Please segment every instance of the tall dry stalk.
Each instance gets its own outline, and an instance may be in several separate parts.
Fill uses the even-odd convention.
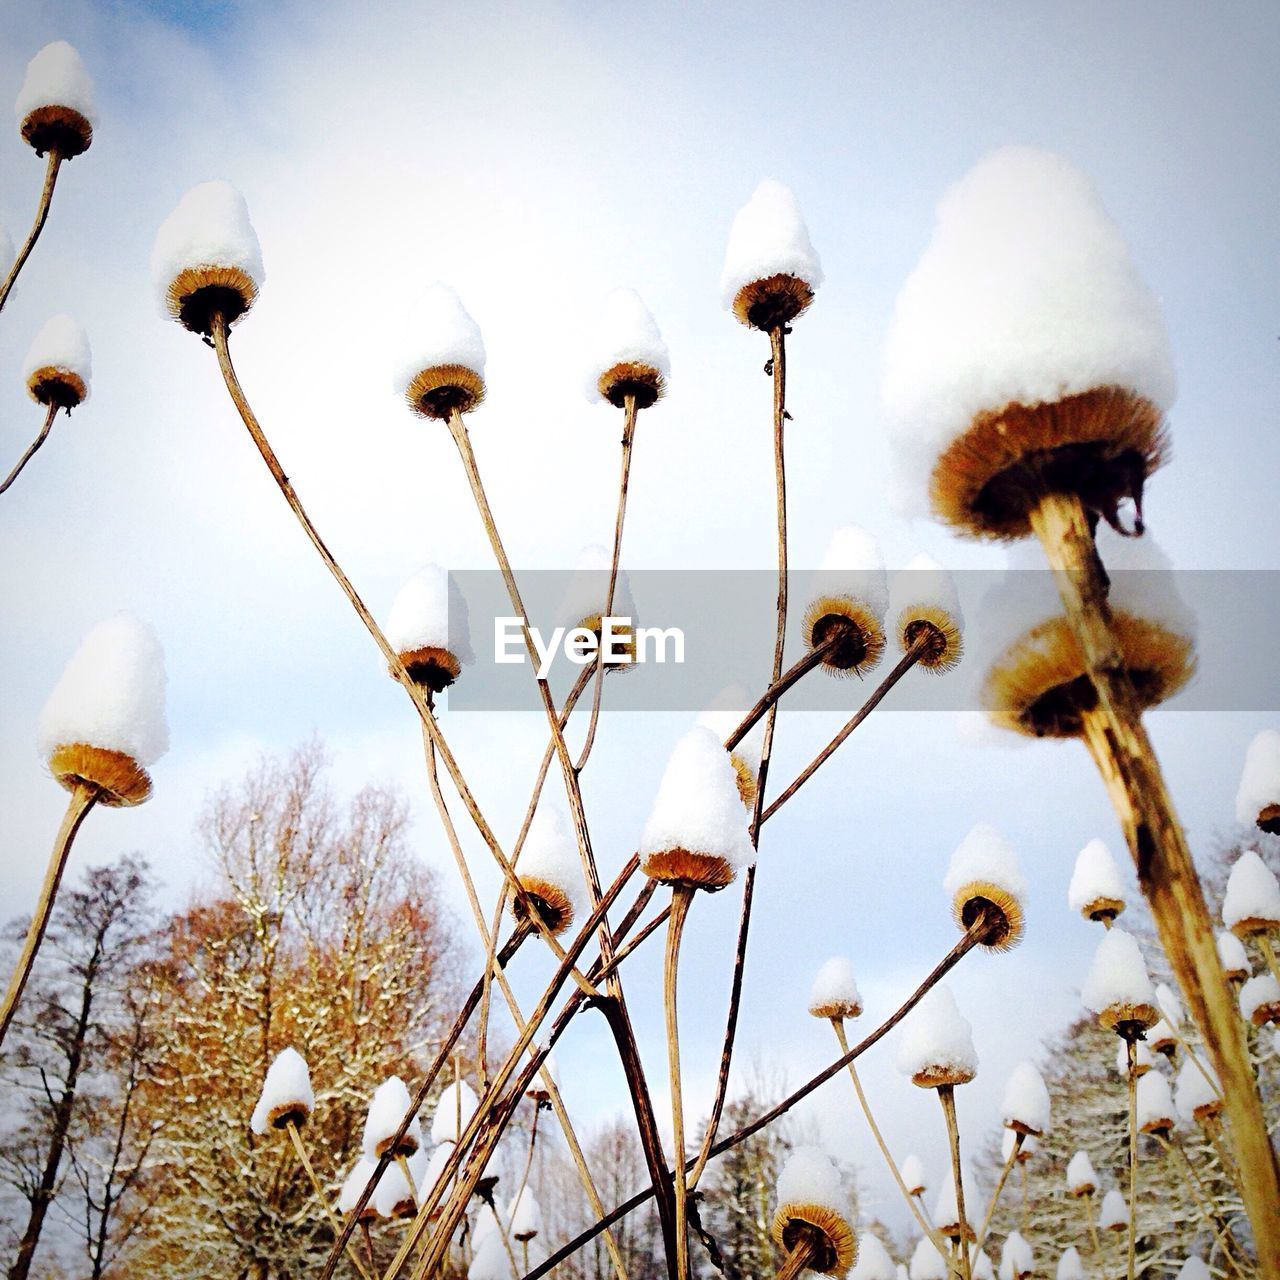
[[[34,222],[7,275],[0,287],[0,311],[2,311],[19,274],[31,253],[47,221],[53,193],[63,157],[58,148],[50,148],[47,154],[46,172]]]
[[[966,1206],[961,1157],[960,1137],[955,1105],[954,1086],[949,1084],[937,1086],[936,1090],[943,1112],[946,1126],[955,1190],[959,1230],[957,1250],[961,1280],[972,1280],[972,1257],[969,1249],[968,1238],[969,1227]]]
[[[674,1178],[677,1280],[688,1280],[689,1269],[685,1132],[678,1021],[677,977],[682,934],[694,893],[692,889],[677,884],[673,887],[665,955],[663,997],[668,1057],[673,1132]]]
[[[48,405],[41,430],[2,483],[0,481],[0,494],[4,493],[16,480],[27,464],[44,443],[50,433],[55,418],[60,406],[55,401]]]
[[[1129,1196],[1127,1234],[1127,1280],[1135,1280],[1136,1256],[1137,1171],[1138,1157],[1137,1090],[1138,1071],[1137,1066],[1137,1042],[1136,1033],[1125,1036],[1127,1048],[1128,1147],[1129,1173]]]

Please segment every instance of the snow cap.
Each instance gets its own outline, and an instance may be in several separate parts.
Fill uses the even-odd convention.
[[[950,1269],[947,1261],[928,1237],[919,1240],[913,1252],[909,1269],[909,1280],[948,1280]]]
[[[580,551],[555,615],[556,624],[568,628],[583,627],[600,635],[602,617],[607,601],[612,558],[611,550],[600,544],[589,544]],[[630,627],[637,625],[637,611],[627,572],[620,566],[616,577],[610,616],[616,619],[630,618]],[[627,629],[619,620],[613,627],[615,638]]]
[[[806,285],[810,294],[822,284],[823,273],[794,193],[787,187],[774,179],[766,179],[759,184],[751,198],[736,214],[730,229],[721,279],[721,295],[723,308],[738,310],[739,296],[747,286],[779,276],[790,276]]]
[[[1031,406],[1114,385],[1167,409],[1174,399],[1175,383],[1168,337],[1157,300],[1138,275],[1124,241],[1086,176],[1058,155],[1030,146],[1007,146],[987,156],[943,197],[929,246],[900,293],[886,347],[883,393],[903,492],[910,495],[910,513],[923,515],[935,462],[980,413],[999,410],[1011,402]]]
[[[407,1087],[401,1077],[393,1075],[377,1087],[371,1099],[364,1129],[362,1148],[365,1155],[372,1159],[380,1155],[389,1145],[410,1107],[411,1101]],[[423,1144],[420,1124],[416,1115],[405,1135],[403,1154],[411,1154]]]
[[[445,1166],[453,1153],[455,1144],[448,1142],[443,1142],[432,1149],[423,1168],[422,1175],[418,1182],[418,1186],[423,1189],[429,1189],[435,1186],[443,1173]]]
[[[43,403],[49,403],[50,395],[37,393],[42,384],[52,381],[58,383],[74,394],[74,405],[89,399],[92,373],[92,360],[89,340],[83,327],[69,315],[59,314],[49,319],[39,331],[28,350],[22,375],[33,398]]]
[[[411,1188],[398,1162],[391,1164],[385,1169],[376,1186],[372,1202],[379,1217],[386,1218],[394,1218],[398,1207],[401,1215],[407,1215],[407,1206],[416,1203],[415,1189]]]
[[[401,654],[428,648],[442,649],[450,653],[462,664],[471,664],[475,658],[470,643],[468,614],[465,601],[446,571],[436,563],[430,562],[407,580],[395,597],[387,616],[385,635],[392,647]]]
[[[308,1118],[314,1106],[314,1096],[307,1063],[300,1053],[292,1047],[287,1047],[278,1054],[268,1069],[259,1099],[252,1113],[250,1124],[253,1133],[265,1135],[270,1127],[282,1127],[289,1119],[300,1124]]]
[[[978,1058],[973,1042],[971,1025],[960,1013],[950,987],[940,983],[926,994],[915,1009],[908,1015],[899,1040],[897,1064],[900,1071],[922,1087],[964,1083],[974,1078],[978,1068]]]
[[[1125,910],[1125,888],[1117,862],[1103,840],[1094,837],[1083,847],[1077,857],[1068,892],[1069,908],[1091,919],[1115,918]]]
[[[588,335],[589,350],[586,390],[588,400],[602,400],[623,408],[627,394],[636,395],[638,407],[647,408],[662,395],[670,374],[669,352],[653,316],[638,294],[630,288],[617,288],[607,295]]]
[[[1004,1276],[1007,1270],[1012,1280],[1020,1280],[1034,1272],[1034,1261],[1031,1247],[1022,1234],[1015,1230],[1008,1235],[1003,1247],[1000,1274]]]
[[[456,1143],[479,1107],[479,1100],[475,1092],[466,1081],[460,1080],[444,1087],[436,1104],[431,1129],[432,1143]]]
[[[985,1252],[979,1251],[975,1248],[970,1253],[970,1259],[972,1280],[996,1280],[996,1274],[989,1257]]]
[[[855,525],[847,525],[834,529],[820,565],[806,586],[806,605],[802,622],[804,644],[814,648],[830,638],[830,623],[823,620],[844,618],[852,625],[855,635],[823,656],[823,666],[833,670],[863,672],[874,668],[883,656],[885,614],[888,607],[888,582],[881,550],[875,537]]]
[[[1107,932],[1096,950],[1082,993],[1082,1000],[1086,1007],[1099,1016],[1101,1022],[1111,1030],[1120,1022],[1132,1021],[1152,1025],[1158,1016],[1154,1008],[1155,995],[1144,959],[1137,940],[1118,925]]]
[[[857,1261],[849,1275],[849,1280],[895,1280],[896,1270],[894,1262],[880,1239],[870,1232],[866,1232],[859,1237]]]
[[[1051,1106],[1049,1093],[1041,1073],[1031,1061],[1023,1061],[1015,1067],[1007,1082],[1002,1103],[1002,1125],[1011,1130],[1039,1137],[1049,1130]]]
[[[420,375],[429,370],[456,367],[469,373],[482,393],[486,358],[485,346],[479,327],[464,307],[456,292],[444,283],[434,283],[422,290],[412,301],[409,315],[400,331],[403,336],[400,358],[397,363],[394,383],[396,391],[412,398]]]
[[[861,1015],[863,1007],[851,964],[846,957],[836,956],[827,960],[818,972],[811,989],[809,1004],[810,1015],[823,1018],[855,1018]]]
[[[720,740],[709,729],[697,725],[678,742],[665,769],[651,812],[641,835],[639,851],[645,862],[645,873],[665,880],[663,855],[681,849],[706,860],[722,860],[731,876],[751,863],[756,855],[748,835],[748,817],[741,799],[734,767]]]
[[[467,1280],[516,1280],[516,1273],[512,1267],[511,1259],[499,1233],[495,1231],[485,1236],[477,1242],[474,1254],[467,1272]]]
[[[563,932],[586,907],[586,888],[576,837],[564,812],[554,803],[546,802],[536,811],[516,865],[516,872],[525,890],[544,902],[543,916],[553,933]],[[522,909],[515,903],[517,914]]]
[[[1271,824],[1280,823],[1280,730],[1266,729],[1259,732],[1251,741],[1248,747],[1236,799],[1236,816],[1240,822],[1251,826],[1256,824],[1275,833],[1280,827]],[[1273,809],[1278,811],[1264,818],[1264,812]]]
[[[1080,1255],[1075,1246],[1069,1246],[1060,1257],[1055,1274],[1057,1280],[1086,1280],[1086,1275]]]
[[[1017,944],[1024,930],[1024,905],[1028,889],[1012,846],[992,825],[984,822],[975,825],[953,853],[943,885],[952,902],[957,922],[962,929],[969,929],[984,908],[993,908],[999,918],[988,925],[980,938],[981,945],[997,950],[1006,950]]]
[[[947,671],[959,661],[963,650],[964,619],[954,576],[926,553],[918,553],[900,570],[894,571],[889,580],[888,624],[904,652],[914,637],[914,628],[921,623],[928,623],[936,631],[935,646],[926,649],[918,664],[934,671]]]
[[[1242,980],[1248,976],[1251,967],[1243,943],[1231,932],[1220,932],[1217,936],[1217,946],[1220,960],[1228,977],[1235,976]]]
[[[1128,1220],[1128,1203],[1119,1190],[1113,1188],[1105,1194],[1100,1208],[1099,1225],[1100,1230],[1118,1230],[1126,1227]]]
[[[815,1206],[827,1209],[844,1218],[850,1217],[850,1201],[837,1169],[829,1157],[821,1148],[810,1145],[798,1147],[791,1153],[778,1176],[776,1194],[779,1206]]]
[[[1280,886],[1275,875],[1266,865],[1257,851],[1250,849],[1243,852],[1233,866],[1228,879],[1222,912],[1224,925],[1240,938],[1280,928]]]
[[[362,1155],[355,1163],[344,1180],[340,1190],[338,1201],[338,1212],[344,1215],[348,1214],[353,1210],[376,1170],[377,1161]],[[372,1205],[372,1197],[369,1203]]]
[[[1280,1021],[1280,984],[1270,972],[1264,972],[1248,979],[1242,986],[1239,993],[1239,1005],[1242,1017],[1258,1026]]]
[[[1140,1129],[1145,1132],[1164,1132],[1174,1127],[1177,1115],[1170,1085],[1163,1073],[1157,1070],[1151,1070],[1137,1081],[1136,1100],[1137,1122]]]
[[[913,1153],[908,1155],[900,1167],[900,1173],[904,1184],[910,1194],[915,1195],[922,1195],[927,1189],[927,1182],[924,1172],[923,1164],[919,1157]]]
[[[723,743],[737,727],[756,701],[741,684],[733,684],[722,689],[707,707],[698,715],[696,723],[712,730]],[[763,715],[732,750],[733,756],[740,759],[753,776],[759,768],[762,753],[765,719]]]
[[[1088,1153],[1082,1150],[1074,1153],[1068,1164],[1066,1179],[1069,1192],[1074,1195],[1092,1194],[1098,1188],[1099,1180]]]
[[[98,124],[98,114],[95,102],[93,82],[80,56],[74,47],[65,41],[57,41],[44,46],[30,61],[15,103],[15,117],[21,126],[32,113],[48,107],[68,108],[83,117],[91,129]]]
[[[527,1184],[521,1190],[517,1198],[509,1208],[508,1213],[512,1238],[520,1241],[531,1239],[542,1230],[542,1214],[540,1205],[531,1188]]]
[[[1175,1100],[1179,1117],[1190,1124],[1220,1113],[1222,1106],[1220,1090],[1205,1077],[1205,1072],[1213,1076],[1212,1068],[1202,1062],[1198,1064],[1187,1059],[1178,1072],[1175,1085]]]
[[[166,673],[162,646],[153,628],[130,613],[118,613],[90,629],[73,655],[40,714],[37,733],[40,755],[48,760],[61,745],[82,744],[123,754],[143,768],[153,765],[169,748],[169,734],[165,712]]]

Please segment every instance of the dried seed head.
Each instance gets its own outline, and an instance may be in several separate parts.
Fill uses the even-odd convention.
[[[414,683],[435,693],[439,693],[453,684],[460,675],[462,664],[458,657],[446,648],[427,646],[401,652],[397,655]]]
[[[814,294],[809,285],[797,277],[785,274],[779,274],[745,284],[735,295],[732,306],[733,313],[742,324],[767,332],[790,323],[801,315],[812,303]]]
[[[422,369],[409,381],[405,394],[406,402],[414,412],[429,419],[448,420],[454,412],[470,413],[484,400],[485,385],[482,377],[472,369],[462,364],[443,364]]]
[[[570,927],[575,917],[574,903],[564,889],[539,877],[519,875],[520,884],[548,930],[554,935],[559,935]],[[528,912],[524,900],[514,898],[511,908],[517,919],[523,920]]]
[[[59,745],[49,757],[49,768],[59,783],[70,791],[81,784],[97,791],[99,803],[112,807],[131,807],[142,803],[150,797],[152,790],[151,780],[146,770],[124,752],[79,743]]]
[[[206,336],[211,334],[214,318],[220,315],[229,327],[253,306],[258,296],[258,287],[250,276],[238,267],[210,265],[184,268],[172,280],[166,290],[167,313],[190,331]]]
[[[736,875],[735,869],[725,858],[680,848],[646,854],[642,864],[642,870],[646,876],[672,888],[701,889],[708,892],[716,892],[733,883]]]
[[[875,668],[884,656],[885,636],[880,620],[868,605],[849,596],[821,596],[810,603],[804,615],[803,626],[804,643],[813,650],[835,639],[835,646],[822,657],[822,666],[835,673],[861,675]]]
[[[834,1209],[820,1204],[790,1202],[779,1205],[772,1222],[772,1234],[774,1241],[789,1253],[806,1240],[813,1243],[815,1251],[807,1266],[809,1272],[844,1277],[857,1259],[857,1237],[849,1221]]]
[[[55,405],[60,409],[69,410],[78,406],[86,398],[87,388],[83,379],[76,372],[51,366],[44,366],[32,371],[27,377],[27,388],[32,399],[45,406]]]
[[[634,397],[637,409],[651,408],[666,392],[666,379],[660,370],[653,366],[635,361],[626,361],[615,364],[601,373],[597,383],[598,394],[617,408],[624,408],[628,396]]]
[[[20,126],[21,136],[40,156],[54,151],[64,159],[71,159],[87,151],[92,142],[93,128],[88,119],[77,110],[66,106],[46,105],[35,109],[26,115]]]

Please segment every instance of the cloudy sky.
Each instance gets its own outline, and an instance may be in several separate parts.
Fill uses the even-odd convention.
[[[877,532],[893,565],[923,548],[955,568],[995,567],[1001,555],[893,515],[878,393],[881,349],[896,292],[925,244],[940,193],[993,146],[1024,141],[1058,149],[1092,175],[1167,311],[1181,388],[1171,421],[1176,459],[1150,488],[1148,520],[1179,567],[1276,569],[1277,198],[1274,4],[707,5],[344,3],[35,3],[5,5],[0,94],[16,93],[27,58],[53,38],[75,43],[96,79],[102,117],[91,152],[64,168],[47,231],[0,321],[0,448],[15,459],[39,425],[19,376],[27,343],[48,314],[70,311],[94,343],[95,391],[0,503],[1,685],[0,787],[4,914],[29,910],[64,799],[32,751],[33,721],[81,633],[121,607],[151,618],[166,643],[173,742],[146,807],[90,816],[71,870],[137,848],[151,857],[179,903],[204,876],[191,827],[207,788],[315,732],[328,743],[341,787],[393,778],[414,801],[417,843],[463,909],[423,785],[416,720],[279,498],[224,396],[210,350],[157,315],[146,266],[153,231],[189,185],[222,176],[243,189],[264,248],[268,282],[233,342],[243,382],[311,514],[375,610],[427,558],[455,568],[487,567],[487,547],[446,436],[406,413],[391,390],[400,317],[422,284],[452,282],[484,330],[491,395],[471,426],[492,501],[517,568],[560,568],[612,530],[618,420],[581,397],[583,336],[602,294],[620,284],[644,294],[673,352],[671,397],[640,420],[625,557],[642,568],[767,569],[773,564],[772,465],[764,343],[720,311],[717,280],[728,222],[762,177],[779,177],[798,192],[828,280],[791,341],[789,468],[793,562],[813,565],[833,525],[854,521]],[[1002,826],[1034,881],[1029,937],[1010,957],[973,957],[953,983],[977,1036],[983,1071],[959,1103],[973,1141],[993,1126],[1006,1071],[1073,1015],[1094,937],[1064,906],[1073,855],[1094,834],[1120,844],[1100,786],[1078,747],[972,745],[948,715],[879,713],[766,832],[740,1052],[799,1081],[831,1057],[830,1036],[802,1013],[811,974],[831,952],[853,958],[872,1019],[888,1012],[955,938],[939,883],[950,851],[978,818]],[[1257,713],[1164,712],[1151,722],[1185,821],[1201,849],[1229,829],[1240,758],[1275,692],[1259,688]],[[606,876],[632,849],[666,756],[688,715],[608,714],[584,785]],[[446,715],[445,730],[498,832],[514,832],[545,732],[531,692],[528,713]],[[714,1074],[738,903],[734,891],[696,904],[684,986],[689,1109],[705,1105]],[[895,1074],[889,1046],[865,1063],[893,1147],[940,1167],[945,1148],[937,1109]],[[562,1052],[570,1106],[592,1119],[623,1107],[600,1024],[584,1020]],[[863,1165],[870,1206],[902,1219],[847,1093],[831,1086],[807,1112],[835,1153]],[[0,222],[20,239],[34,209],[42,167],[13,129],[0,138]],[[774,775],[785,780],[832,734],[836,717],[807,711],[781,720]],[[663,1071],[656,954],[636,960],[632,1002],[657,1082]],[[741,641],[765,679],[772,641],[764,634]]]

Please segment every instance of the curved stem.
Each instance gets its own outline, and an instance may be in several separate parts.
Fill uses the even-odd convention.
[[[959,1131],[955,1106],[954,1085],[942,1085],[936,1089],[944,1115],[948,1135],[960,1235],[957,1244],[957,1253],[960,1259],[960,1274],[963,1280],[971,1280],[972,1262],[967,1239],[969,1227],[965,1202],[965,1190],[963,1180]]]
[[[1086,1219],[1095,1258],[1099,1267],[1105,1267],[1105,1261],[1097,1231],[1097,1225],[1093,1210],[1093,1194],[1091,1193],[1080,1198],[1084,1201]]]
[[[635,395],[627,395],[625,399],[624,422],[621,458],[621,472],[608,588],[602,617],[611,616],[618,574],[628,492],[630,466],[637,413]],[[597,654],[591,716],[585,741],[574,770],[580,774],[584,768],[593,748],[601,708],[603,681],[605,670],[605,652],[602,644]]]
[[[51,403],[47,409],[41,430],[35,439],[30,445],[4,481],[0,485],[0,494],[4,493],[16,480],[26,465],[47,439],[59,407],[56,403]]]
[[[1215,1240],[1221,1240],[1225,1257],[1237,1275],[1243,1277],[1245,1273],[1236,1259],[1233,1249],[1234,1237],[1229,1223],[1214,1212],[1212,1205],[1207,1199],[1202,1183],[1180,1141],[1155,1134],[1157,1140],[1168,1154],[1176,1154],[1180,1159],[1180,1174],[1198,1209],[1215,1235]]]
[[[1128,1267],[1127,1272],[1128,1280],[1135,1280],[1136,1258],[1136,1215],[1138,1144],[1137,1112],[1136,1108],[1137,1068],[1136,1038],[1126,1036],[1128,1064],[1128,1131],[1129,1177],[1128,1236]]]
[[[675,1280],[688,1280],[689,1272],[685,1138],[678,1027],[677,976],[681,938],[694,891],[677,885],[673,888],[664,967],[664,1003],[671,1098],[675,1170],[674,1186],[677,1272]]]
[[[862,1110],[875,1141],[890,1171],[899,1190],[921,1229],[941,1255],[946,1253],[946,1243],[925,1216],[917,1198],[911,1194],[906,1186],[896,1162],[888,1148],[873,1114],[854,1062],[849,1061],[848,1071]],[[843,1019],[832,1018],[831,1023],[843,1054],[847,1056],[850,1051]]]
[[[96,802],[99,792],[80,782],[73,788],[53,846],[36,906],[15,968],[9,982],[0,1016],[0,1044],[2,1044],[13,1019],[46,931],[69,854],[79,827]]]
[[[1277,960],[1276,952],[1270,938],[1265,932],[1258,936],[1258,941],[1269,969],[1276,981],[1280,983],[1280,964]]]
[[[21,270],[25,264],[47,220],[54,188],[62,160],[61,152],[51,148],[47,154],[46,171],[41,195],[32,229],[16,257],[0,289],[0,310],[1,312]]]
[[[295,1121],[291,1117],[287,1125],[288,1131],[301,1164],[324,1211],[336,1235],[341,1233],[342,1223],[335,1212],[324,1190],[312,1165],[299,1129]],[[360,1259],[353,1244],[348,1242],[347,1249],[348,1255],[353,1265],[364,1280],[373,1280]]]
[[[827,655],[843,642],[844,636],[837,634],[822,644],[810,649],[785,672],[778,677],[745,715],[725,741],[725,748],[731,750],[737,746],[771,707],[808,672],[818,666]]]
[[[1010,1173],[1022,1148],[1026,1136],[1017,1131],[1013,1147],[1002,1169],[986,1211],[982,1225],[972,1250],[974,1257],[981,1251],[985,1244],[994,1214]],[[1025,1192],[1025,1176],[1022,1184]]]

